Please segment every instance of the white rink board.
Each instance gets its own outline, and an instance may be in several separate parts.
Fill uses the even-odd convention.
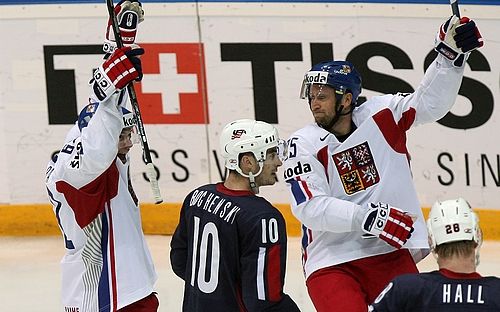
[[[156,94],[158,100],[152,105],[166,114],[182,114],[183,105],[190,105],[190,101],[178,96],[178,92],[206,94],[208,122],[188,123],[181,120],[174,123],[147,122],[146,126],[150,147],[156,151],[153,160],[161,175],[159,182],[165,202],[180,202],[189,191],[199,185],[220,180],[220,173],[212,151],[218,149],[218,134],[225,123],[238,118],[255,118],[254,78],[251,61],[223,61],[222,45],[239,44],[290,44],[300,52],[300,60],[276,61],[270,66],[274,71],[276,98],[268,102],[276,104],[279,134],[285,138],[295,130],[312,121],[306,102],[298,99],[302,76],[311,65],[311,43],[331,44],[335,59],[344,59],[357,47],[372,42],[395,47],[405,53],[410,64],[408,69],[395,69],[388,58],[376,56],[367,61],[368,69],[399,79],[415,89],[423,75],[424,59],[432,48],[435,33],[439,26],[451,13],[448,5],[256,3],[202,3],[197,6],[192,3],[145,3],[146,20],[139,30],[138,41],[148,47],[164,48],[203,44],[203,69],[205,73],[206,91],[201,93],[204,84],[196,85],[196,75],[177,75],[175,53],[162,51],[143,58],[144,78],[140,86],[144,94]],[[107,17],[104,4],[74,4],[70,5],[34,5],[0,6],[0,27],[7,35],[7,42],[2,48],[2,69],[0,76],[0,203],[46,203],[44,176],[47,161],[52,152],[60,148],[69,126],[49,124],[46,67],[44,57],[44,46],[65,46],[96,45],[101,44]],[[500,159],[496,136],[500,127],[499,113],[494,109],[487,121],[472,129],[454,129],[435,123],[410,130],[409,146],[415,183],[423,206],[429,206],[437,199],[465,196],[475,207],[500,209],[497,190],[500,183]],[[465,76],[482,84],[474,93],[488,90],[495,102],[499,101],[500,43],[498,37],[500,6],[462,6],[462,12],[472,17],[478,22],[486,44],[480,51],[490,69],[466,69]],[[55,70],[74,70],[78,111],[85,103],[88,77],[92,66],[100,64],[101,56],[96,54],[54,55],[53,60]],[[142,178],[143,165],[140,160],[140,146],[133,151],[132,176],[137,193],[144,202],[152,202],[148,183]],[[289,198],[284,184],[281,180],[277,187],[264,189],[262,194],[275,203],[287,203]],[[460,95],[452,112],[460,117],[471,113],[472,100]],[[366,86],[361,95],[369,97],[381,93]],[[150,108],[148,102],[139,97],[143,112]],[[158,58],[160,73],[151,64],[154,58]]]

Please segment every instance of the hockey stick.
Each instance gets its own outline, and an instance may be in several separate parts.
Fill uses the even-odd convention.
[[[146,161],[146,173],[150,183],[156,205],[163,202],[158,183],[155,169],[153,165],[151,156],[143,123],[135,90],[132,82],[127,85],[127,89],[131,103],[137,122],[138,132],[141,138],[141,142],[145,163]],[[106,0],[109,17],[112,23],[112,27],[116,43],[118,48],[122,48],[123,44],[114,8],[113,0]]]
[[[450,3],[452,10],[453,15],[458,16],[456,17],[460,18],[460,13],[458,4],[458,0],[450,0]]]
[[[450,0],[450,3],[453,15],[457,16],[458,18],[459,20],[460,18],[460,12],[458,4],[458,0]],[[460,54],[457,59],[457,62],[461,62],[460,58],[464,58],[464,55],[462,54]]]

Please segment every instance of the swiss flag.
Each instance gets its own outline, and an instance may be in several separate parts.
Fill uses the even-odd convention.
[[[144,77],[141,82],[135,84],[136,91],[141,111],[141,115],[145,124],[209,124],[208,113],[203,45],[199,43],[153,43],[140,45],[147,52],[141,56]]]

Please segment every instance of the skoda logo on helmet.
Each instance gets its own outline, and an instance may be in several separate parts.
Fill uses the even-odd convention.
[[[307,73],[305,79],[308,84],[318,83],[319,84],[326,84],[327,82],[328,76],[328,72],[316,71],[311,71]]]

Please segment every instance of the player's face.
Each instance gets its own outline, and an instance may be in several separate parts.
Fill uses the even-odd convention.
[[[277,174],[278,168],[283,164],[279,157],[277,147],[268,149],[266,155],[266,159],[263,164],[263,168],[261,173],[255,178],[258,186],[272,185],[277,182]]]
[[[123,155],[127,154],[133,145],[133,141],[132,136],[133,128],[131,127],[129,128],[124,128],[121,133],[119,137],[118,150],[118,154],[123,154]]]
[[[336,112],[336,100],[335,93],[334,89],[326,85],[316,84],[312,84],[309,91],[310,107],[311,110],[316,122],[317,123],[322,126],[328,126],[335,116]]]

